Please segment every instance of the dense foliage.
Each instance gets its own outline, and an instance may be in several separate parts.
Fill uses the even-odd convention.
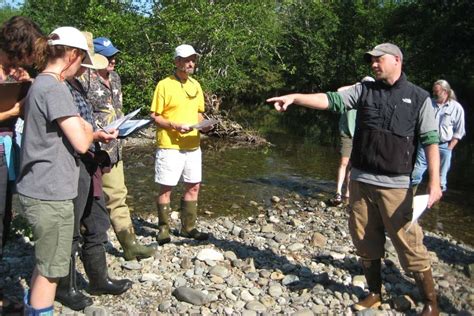
[[[333,115],[312,112],[302,109],[291,109],[286,116],[278,116],[261,102],[269,96],[295,90],[305,92],[332,90],[355,81],[370,73],[369,67],[362,62],[362,53],[378,42],[393,41],[405,51],[405,68],[411,80],[429,90],[436,79],[444,78],[451,82],[467,111],[469,123],[473,123],[472,113],[467,107],[474,99],[473,57],[474,7],[468,0],[373,1],[273,0],[245,1],[209,0],[134,0],[26,0],[16,9],[4,5],[0,12],[0,22],[15,14],[24,14],[36,21],[46,33],[58,26],[70,25],[93,32],[95,36],[108,36],[122,50],[118,70],[124,83],[125,107],[129,110],[141,107],[148,108],[154,88],[158,80],[173,71],[172,55],[174,47],[182,43],[193,44],[201,53],[198,77],[206,91],[224,97],[224,108],[250,120],[262,119],[266,124],[284,120],[287,126],[298,126],[297,131],[309,135],[335,134],[337,118]]]

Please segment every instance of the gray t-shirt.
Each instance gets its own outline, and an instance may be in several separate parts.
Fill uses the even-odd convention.
[[[26,98],[25,111],[25,121],[21,155],[20,172],[17,185],[17,189],[20,194],[33,198],[45,200],[68,200],[77,197],[79,169],[75,156],[75,151],[58,124],[56,120],[63,117],[75,116],[79,113],[73,102],[72,95],[64,82],[58,82],[54,77],[44,74],[40,74],[33,83]]]
[[[351,172],[351,180],[354,180],[379,186],[393,188],[410,188],[410,176],[404,175],[384,175],[376,174],[360,170],[354,167]],[[433,108],[431,104],[431,100],[427,97],[420,110],[419,118],[417,124],[417,128],[418,134],[423,134],[438,129]],[[345,90],[337,92],[342,98],[344,103],[348,109],[357,109],[356,105],[362,93],[362,85],[359,84]]]

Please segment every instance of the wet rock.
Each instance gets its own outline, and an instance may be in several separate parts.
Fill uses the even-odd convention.
[[[271,199],[272,202],[274,203],[278,203],[282,200],[277,196],[272,196]]]

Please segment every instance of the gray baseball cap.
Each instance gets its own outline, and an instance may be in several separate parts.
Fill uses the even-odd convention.
[[[364,60],[368,62],[372,61],[371,60],[371,57],[379,57],[383,55],[387,54],[395,56],[399,56],[402,61],[403,59],[403,55],[399,47],[391,43],[383,43],[376,46],[371,50],[365,53],[364,56]]]

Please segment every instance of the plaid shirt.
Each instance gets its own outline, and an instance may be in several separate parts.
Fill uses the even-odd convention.
[[[87,99],[86,93],[82,87],[82,84],[76,79],[71,79],[76,81],[76,83],[82,88],[79,89],[74,86],[68,81],[65,82],[72,94],[74,103],[79,112],[80,116],[86,121],[92,125],[94,131],[98,129],[93,119],[92,109]],[[94,153],[96,149],[96,143],[92,143],[89,149]]]
[[[113,71],[109,73],[109,77],[110,89],[96,71],[89,70],[80,78],[87,93],[87,97],[92,107],[94,120],[97,126],[105,127],[106,126],[115,120],[123,117],[122,106],[122,98],[121,81],[119,75]],[[101,142],[101,148],[108,153],[112,164],[116,163],[122,159],[122,151],[121,140],[114,140],[106,144]]]

